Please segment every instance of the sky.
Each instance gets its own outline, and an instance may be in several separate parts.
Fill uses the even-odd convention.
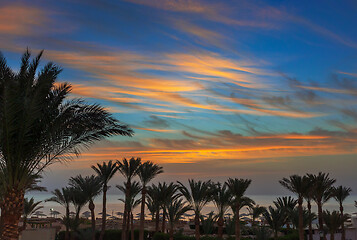
[[[45,49],[43,63],[53,61],[64,69],[58,80],[73,84],[72,97],[80,97],[91,103],[100,103],[118,119],[133,128],[135,134],[132,138],[119,136],[100,141],[73,162],[53,165],[45,174],[43,185],[51,189],[65,185],[69,177],[79,174],[94,174],[89,166],[103,161],[134,157],[152,161],[163,166],[165,172],[154,181],[185,181],[189,178],[225,181],[228,177],[251,178],[253,182],[248,192],[252,194],[278,194],[286,192],[277,181],[293,174],[328,172],[337,179],[337,184],[353,187],[357,181],[357,130],[356,126],[357,118],[357,3],[353,1],[258,1],[148,0],[102,1],[91,0],[37,1],[0,1],[0,50],[14,69],[18,69],[21,55],[28,46],[35,56],[40,50]],[[121,181],[118,175],[114,181]]]

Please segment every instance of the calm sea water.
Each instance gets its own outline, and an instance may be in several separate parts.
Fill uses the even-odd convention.
[[[51,208],[63,214],[65,209],[58,204],[51,202],[45,202],[45,200],[51,197],[51,193],[29,193],[26,197],[33,197],[37,201],[43,201],[42,206],[43,204],[44,208],[40,210],[45,214],[49,216]],[[123,212],[123,204],[118,199],[124,196],[117,194],[107,194],[107,214],[114,214],[117,212]],[[273,202],[276,198],[282,196],[272,195],[249,195],[256,203],[262,206],[268,206],[273,204]],[[346,213],[352,214],[357,212],[357,209],[354,205],[354,201],[357,200],[357,195],[352,195],[347,198],[344,204],[344,208]],[[330,199],[327,203],[324,204],[324,209],[331,210],[339,210],[338,203],[334,199]],[[95,199],[95,210],[96,214],[100,213],[102,206],[101,202],[102,200],[101,195]],[[207,213],[211,211],[215,211],[214,203],[210,203],[204,208],[203,213]],[[85,206],[82,211],[89,211],[88,206]],[[134,210],[134,214],[140,211],[140,207]],[[315,205],[313,205],[313,211],[317,212],[317,209]],[[243,209],[243,213],[248,211],[245,209]]]

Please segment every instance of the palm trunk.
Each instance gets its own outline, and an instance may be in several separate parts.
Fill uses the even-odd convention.
[[[235,236],[236,234],[235,238],[236,240],[240,240],[240,220],[239,216],[240,212],[240,207],[239,203],[236,203],[236,215],[235,230]]]
[[[102,227],[100,235],[99,240],[103,240],[104,239],[104,235],[106,227],[106,199],[107,187],[108,189],[107,184],[104,184],[103,189],[103,201],[102,218]]]
[[[19,236],[19,229],[18,225],[23,211],[24,196],[24,192],[15,188],[9,189],[4,197],[4,201],[1,205],[1,213],[2,231],[0,237],[1,240],[17,240]]]
[[[341,229],[342,233],[341,234],[341,240],[345,240],[346,239],[345,235],[345,231],[344,220],[341,225]],[[340,211],[341,219],[343,219],[344,213],[344,209],[341,201],[340,203]]]
[[[278,238],[278,231],[276,230],[274,230],[274,239],[277,240]]]
[[[170,234],[170,238],[168,239],[173,240],[174,239],[173,236],[173,232],[174,232],[173,228],[173,224],[170,224],[170,232],[169,230]]]
[[[122,227],[122,240],[125,235],[124,230],[125,232],[125,227],[128,216],[127,213],[125,205],[124,208],[123,218]]]
[[[200,224],[199,213],[195,213],[195,239],[198,240],[200,239]]]
[[[311,213],[312,215],[311,208],[311,200],[307,200],[307,206],[310,218],[309,216],[309,227],[308,225],[309,231],[309,240],[313,240],[312,228],[312,224]]]
[[[331,232],[330,235],[330,240],[334,240],[334,232]]]
[[[223,216],[220,216],[217,222],[218,228],[218,239],[223,239],[223,227],[224,223]]]
[[[91,217],[92,233],[92,240],[95,240],[96,228],[94,227],[96,227],[95,223],[96,225],[95,221],[96,223],[95,216],[95,211],[94,213],[95,206],[93,202],[93,200],[90,200],[89,204],[89,208],[91,213]]]
[[[66,207],[66,216],[65,229],[66,227],[65,236],[65,240],[69,240],[70,239],[69,226],[69,219],[70,215],[69,217],[70,213],[69,206],[68,204]]]
[[[323,225],[322,209],[322,206],[321,201],[317,201],[318,213],[319,230],[319,231],[323,233],[324,233]],[[324,240],[325,238],[325,234],[323,234],[323,236],[320,235],[320,240]]]
[[[131,240],[135,240],[134,237],[134,233],[133,218],[133,213],[131,213]]]
[[[145,218],[144,219],[145,215],[145,202],[146,190],[146,186],[143,186],[142,188],[142,192],[141,207],[140,224],[139,240],[144,240],[144,226],[145,228],[144,224]]]
[[[165,222],[166,224],[165,217],[166,219],[165,209],[163,209],[162,225],[162,232],[165,233]]]
[[[129,210],[127,220],[126,226],[126,230],[125,234],[127,238],[128,239],[129,239],[129,235],[131,228],[130,230],[131,224],[131,220],[132,214],[131,210]]]
[[[298,202],[298,206],[299,222],[299,240],[304,240],[304,236],[303,221],[303,209],[302,207],[303,201],[302,197],[299,197]]]
[[[160,211],[159,210],[156,212],[155,223],[156,221],[155,226],[155,233],[159,231],[159,227],[160,215]]]
[[[127,219],[131,220],[130,219],[130,213],[128,212],[128,208],[127,203],[126,203],[129,197],[130,192],[130,188],[131,182],[127,181],[126,184],[126,189],[124,203],[124,217],[127,213],[126,218],[123,219],[122,228],[122,240],[127,240],[127,227],[128,229]]]

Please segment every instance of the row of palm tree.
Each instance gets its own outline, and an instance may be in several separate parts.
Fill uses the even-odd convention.
[[[103,180],[101,175],[84,177],[80,176],[72,177],[69,181],[70,187],[63,188],[60,195],[58,189],[53,192],[55,198],[49,199],[63,205],[66,209],[65,223],[67,231],[66,238],[69,238],[68,229],[75,231],[79,221],[79,212],[87,202],[91,212],[93,240],[95,232],[95,222],[93,198],[99,194],[104,188],[108,189],[109,179],[114,176],[116,170],[124,174],[126,181],[123,185],[116,186],[126,197],[120,200],[124,203],[123,233],[125,230],[127,239],[134,239],[133,226],[133,210],[141,204],[140,220],[145,217],[145,205],[149,210],[155,223],[155,231],[159,231],[160,211],[162,211],[162,224],[161,231],[165,232],[167,219],[170,236],[172,238],[175,224],[187,211],[192,210],[194,214],[195,234],[196,239],[200,239],[200,225],[203,221],[201,211],[209,202],[213,202],[217,209],[216,221],[218,228],[218,237],[222,239],[225,215],[230,208],[234,214],[235,234],[236,239],[240,239],[240,210],[244,207],[248,207],[252,220],[252,227],[256,226],[256,219],[263,215],[266,222],[274,232],[274,237],[277,237],[279,231],[283,225],[297,229],[304,228],[311,225],[312,220],[316,218],[315,214],[311,212],[311,200],[309,208],[299,207],[301,200],[290,197],[280,197],[273,201],[274,205],[267,208],[258,205],[244,194],[252,181],[248,179],[229,178],[224,184],[208,181],[198,181],[189,179],[187,188],[182,182],[172,183],[160,183],[147,186],[148,181],[142,181],[144,169],[150,179],[162,172],[162,168],[151,162],[141,163],[140,159],[133,158],[129,160],[125,159],[121,162],[110,162],[97,165],[94,169],[102,169],[100,173],[109,172],[102,170],[110,166],[111,170],[110,178]],[[285,178],[279,182],[297,192],[301,183],[309,177],[309,186],[319,193],[311,179],[324,175],[324,180],[328,174],[320,173],[316,175],[310,174],[302,177],[295,175]],[[322,218],[332,236],[336,228],[342,227],[346,219],[346,215],[336,212],[322,211]],[[328,193],[329,198],[326,191],[323,203],[333,196],[340,204],[340,210],[343,210],[343,201],[348,195],[351,189],[340,186],[332,187],[332,180]],[[72,221],[69,215],[69,206],[72,202],[77,213]],[[299,194],[308,199],[319,199],[311,193]],[[138,175],[141,182],[134,180],[134,175]],[[74,194],[87,196],[74,198]],[[146,227],[140,223],[140,230]],[[102,229],[105,228],[105,222],[102,222]],[[102,218],[107,214],[103,211]],[[153,168],[150,172],[148,165]],[[72,192],[72,196],[65,191]],[[137,198],[141,191],[141,197]]]
[[[73,177],[69,180],[69,186],[61,190],[57,189],[52,192],[54,197],[48,200],[58,202],[66,208],[66,212],[64,220],[66,227],[66,232],[65,239],[69,239],[70,222],[69,209],[70,204],[73,204],[76,210],[76,216],[73,223],[79,223],[79,213],[82,207],[88,203],[89,209],[91,213],[92,239],[95,239],[95,207],[93,199],[101,193],[103,193],[102,226],[99,239],[103,239],[106,227],[107,214],[106,207],[107,200],[106,199],[110,181],[118,171],[125,177],[125,181],[123,185],[116,185],[117,188],[124,193],[125,199],[120,199],[124,204],[123,223],[122,227],[123,239],[127,239],[130,231],[133,236],[132,222],[133,220],[133,209],[141,203],[140,232],[139,237],[144,239],[144,221],[147,189],[147,185],[154,177],[163,172],[162,167],[149,161],[141,162],[141,158],[135,158],[127,159],[125,158],[121,161],[108,161],[101,164],[93,165],[92,168],[97,174],[84,177],[80,175]],[[140,183],[132,180],[136,175],[140,178]],[[141,191],[141,200],[135,198]],[[76,231],[78,229],[71,229]]]
[[[319,230],[322,234],[324,230],[323,204],[327,202],[331,198],[335,198],[338,202],[340,206],[340,215],[341,219],[345,218],[344,212],[343,205],[344,200],[350,195],[351,189],[347,187],[342,186],[334,187],[333,185],[336,181],[336,179],[330,178],[328,173],[319,172],[318,174],[307,174],[303,176],[297,175],[293,175],[288,178],[283,178],[280,182],[279,180],[280,184],[289,190],[297,195],[298,213],[299,235],[299,239],[302,240],[304,239],[304,212],[303,203],[305,199],[307,202],[307,210],[309,215],[312,216],[311,207],[311,201],[314,201],[316,203],[318,210],[318,215],[317,213]],[[312,229],[311,218],[309,221],[309,240],[312,240]],[[341,240],[345,240],[345,233],[344,224],[341,224],[342,231],[342,235]],[[321,236],[320,240],[326,239],[326,236]]]

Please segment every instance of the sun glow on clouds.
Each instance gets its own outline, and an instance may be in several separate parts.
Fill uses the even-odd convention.
[[[73,97],[82,97],[101,104],[135,130],[136,134],[133,139],[115,138],[95,146],[91,151],[83,153],[78,166],[87,167],[88,163],[134,156],[164,164],[208,162],[212,165],[216,160],[229,161],[234,167],[247,162],[256,165],[286,157],[356,154],[357,131],[354,127],[357,121],[357,111],[355,104],[357,93],[355,68],[344,66],[343,71],[337,71],[338,76],[330,81],[319,79],[315,82],[304,81],[327,59],[316,58],[314,63],[304,63],[300,52],[311,41],[315,51],[321,47],[324,54],[326,49],[319,45],[321,39],[329,40],[329,51],[342,46],[354,50],[357,45],[354,41],[292,12],[289,7],[268,5],[251,1],[242,1],[236,5],[223,2],[179,0],[172,1],[162,0],[145,1],[139,0],[129,0],[110,5],[110,9],[91,1],[77,3],[73,6],[82,9],[98,6],[95,10],[101,17],[95,17],[95,23],[89,21],[85,11],[70,11],[58,3],[55,17],[51,15],[50,3],[41,7],[9,4],[0,7],[0,50],[19,53],[28,45],[34,52],[46,47],[44,57],[64,67],[65,71],[60,81],[70,81],[73,86]],[[74,22],[77,27],[74,32],[72,26],[61,26],[69,30],[64,34],[58,34],[56,26],[62,23]],[[126,10],[131,14],[140,14],[140,19],[134,20],[119,12]],[[293,77],[306,68],[302,81]],[[302,33],[294,34],[295,26],[303,27]],[[319,37],[318,45],[313,38],[309,38],[312,32]],[[304,43],[299,42],[300,34],[304,34]],[[290,45],[285,41],[294,41]],[[343,69],[339,66],[333,69]],[[296,44],[299,48],[293,49]]]

